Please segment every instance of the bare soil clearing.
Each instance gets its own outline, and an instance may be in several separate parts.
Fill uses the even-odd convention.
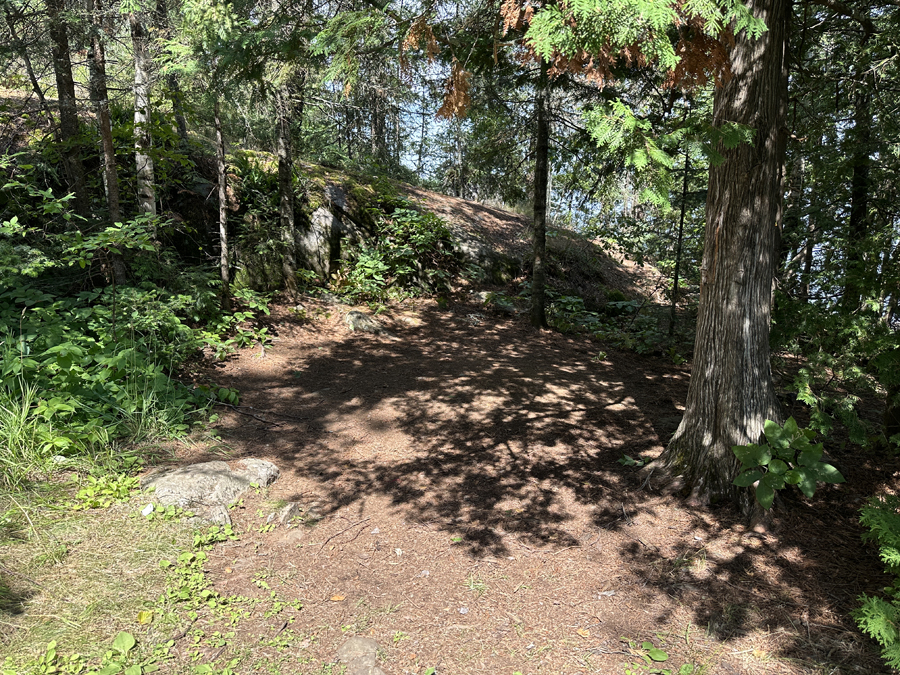
[[[273,313],[274,347],[244,351],[206,375],[243,393],[239,410],[224,408],[218,424],[228,458],[257,457],[275,461],[283,473],[272,487],[231,511],[241,538],[211,550],[209,572],[219,592],[267,598],[272,588],[287,600],[303,600],[291,628],[304,639],[293,645],[296,672],[318,672],[350,634],[372,636],[381,646],[381,664],[387,673],[529,673],[622,673],[626,664],[639,660],[620,639],[650,640],[670,653],[666,668],[692,662],[706,673],[886,673],[872,644],[858,633],[848,615],[861,592],[876,592],[888,582],[873,551],[861,545],[857,511],[865,497],[894,482],[883,458],[838,457],[849,483],[823,489],[813,502],[794,498],[766,533],[755,533],[726,509],[708,510],[660,493],[652,476],[645,488],[634,470],[616,462],[624,455],[656,456],[679,422],[690,368],[620,352],[598,359],[599,344],[529,328],[522,318],[495,316],[477,304],[457,303],[442,311],[431,301],[402,305],[379,317],[393,336],[351,333],[342,322],[343,309],[304,300],[308,320],[281,306]],[[253,615],[240,629],[271,645],[287,626],[284,614],[269,618]],[[266,527],[266,518],[282,500],[302,503],[308,518],[296,528]],[[179,455],[179,463],[211,458],[196,451]]]

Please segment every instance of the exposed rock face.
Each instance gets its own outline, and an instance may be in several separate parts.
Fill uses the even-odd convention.
[[[142,490],[155,486],[154,500],[164,506],[175,506],[192,511],[204,519],[221,524],[230,523],[227,507],[234,502],[253,484],[263,487],[272,483],[279,475],[279,469],[269,461],[250,458],[238,461],[238,470],[232,470],[225,462],[215,461],[195,464],[173,469],[163,469],[147,476],[142,482]]]
[[[325,189],[326,203],[313,211],[306,226],[299,224],[296,243],[298,259],[303,266],[314,271],[325,279],[338,270],[343,253],[342,246],[345,240],[352,243],[364,239],[366,234],[352,213],[353,208],[349,206],[347,196],[342,187],[335,185],[328,185]]]

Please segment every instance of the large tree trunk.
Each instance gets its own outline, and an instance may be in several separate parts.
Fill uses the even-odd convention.
[[[289,111],[290,99],[288,89],[285,85],[276,93],[275,102],[277,118],[277,143],[279,198],[279,211],[281,236],[284,246],[282,265],[285,288],[289,294],[294,295],[297,289],[296,278],[297,267],[296,260],[296,239],[294,205],[292,144],[291,133],[291,117]]]
[[[750,9],[769,29],[756,41],[741,35],[732,51],[733,79],[715,93],[714,123],[737,122],[755,129],[754,142],[729,150],[720,147],[726,161],[711,169],[706,212],[705,246],[694,358],[684,417],[673,439],[655,464],[680,477],[698,502],[727,499],[749,511],[752,505],[750,491],[731,485],[739,467],[730,447],[760,441],[765,419],[781,420],[781,412],[772,381],[770,365],[769,332],[777,231],[781,217],[783,170],[786,143],[785,110],[787,97],[786,48],[790,7],[789,0],[751,0]]]
[[[48,0],[46,5],[50,21],[49,32],[52,44],[52,56],[57,86],[60,116],[60,130],[62,145],[62,152],[70,189],[75,195],[74,203],[76,213],[84,218],[89,217],[89,202],[84,168],[81,155],[75,86],[73,77],[68,37],[68,26],[63,16],[65,9],[64,0]]]
[[[136,177],[137,181],[137,193],[139,208],[145,213],[156,215],[155,177],[153,160],[149,153],[151,145],[150,121],[150,88],[151,60],[149,55],[147,31],[142,17],[135,13],[130,13],[129,18],[134,54],[135,75],[134,84],[135,103],[134,108]]]
[[[547,326],[545,311],[546,255],[546,234],[547,192],[549,176],[549,140],[550,130],[548,108],[549,88],[548,63],[542,59],[535,102],[536,122],[536,138],[533,217],[533,263],[530,316],[532,325],[539,328]]]
[[[115,151],[112,135],[105,65],[105,54],[101,36],[102,28],[100,18],[101,0],[85,0],[85,8],[91,24],[90,45],[88,52],[88,62],[90,74],[90,95],[95,108],[99,125],[102,153],[104,160],[104,185],[110,221],[113,225],[122,221],[120,206],[119,189]],[[119,253],[110,253],[115,283],[122,284],[127,280],[128,272],[123,256]]]
[[[220,259],[219,258],[220,275],[222,283],[222,308],[227,311],[231,309],[230,286],[229,250],[227,224],[227,183],[225,159],[225,146],[221,120],[219,99],[217,94],[214,104],[214,120],[216,143],[216,159],[219,211]]]

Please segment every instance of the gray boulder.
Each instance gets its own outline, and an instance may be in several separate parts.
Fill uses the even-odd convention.
[[[238,461],[238,468],[234,471],[223,461],[214,461],[195,464],[177,468],[167,468],[154,472],[143,479],[141,487],[145,490],[155,487],[154,500],[164,506],[174,506],[189,510],[212,522],[226,524],[231,521],[226,508],[233,503],[253,484],[263,487],[270,485],[279,475],[279,469],[269,461],[251,458]]]
[[[379,321],[361,311],[353,310],[346,314],[345,318],[345,322],[351,331],[356,331],[377,334],[392,337],[390,333],[385,329]]]

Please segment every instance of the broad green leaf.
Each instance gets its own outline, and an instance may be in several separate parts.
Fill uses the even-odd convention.
[[[801,451],[798,457],[798,465],[806,467],[813,467],[818,463],[822,456],[824,447],[823,444],[817,444],[815,445],[811,445]]]
[[[769,471],[775,474],[783,474],[787,471],[789,467],[785,462],[780,459],[772,459],[768,465]]]
[[[758,446],[754,444],[748,444],[741,446],[732,446],[732,451],[740,462],[741,461],[744,466],[758,466]]]
[[[786,471],[784,475],[784,479],[786,483],[792,485],[796,485],[800,483],[802,479],[802,473],[801,475],[797,469],[791,469]]]
[[[771,472],[769,472],[759,481],[768,485],[775,490],[783,489],[786,484],[782,475]]]
[[[832,465],[825,463],[820,463],[816,468],[819,480],[828,483],[841,483],[845,482],[845,479],[839,471]]]
[[[800,430],[796,422],[793,417],[789,417],[787,421],[784,423],[783,430],[790,438],[794,438],[796,436],[800,434]]]
[[[776,423],[770,420],[766,420],[764,427],[764,433],[769,444],[774,448],[784,449],[790,446],[790,436]]]
[[[751,470],[740,474],[734,479],[733,484],[740,487],[748,487],[750,486],[762,477],[763,473],[759,470]]]
[[[801,467],[797,469],[797,471],[801,478],[798,487],[806,497],[811,498],[815,492],[817,480],[817,473],[815,469],[810,467]]]
[[[647,654],[653,661],[658,662],[663,662],[668,660],[669,656],[666,652],[662,650],[657,648],[649,649]]]
[[[642,642],[641,648],[647,651],[648,651],[654,648],[654,644],[649,641],[646,641]]]
[[[772,487],[762,481],[757,485],[756,494],[756,499],[763,508],[767,510],[771,508],[775,493]]]
[[[112,644],[113,649],[124,655],[134,648],[136,641],[134,637],[129,633],[123,631],[118,633]]]
[[[748,444],[744,446],[733,446],[732,450],[736,456],[746,468],[757,466],[765,466],[771,458],[771,453],[768,446],[762,446],[754,444]]]
[[[142,666],[136,664],[126,668],[123,675],[143,675],[144,670],[143,670]]]

